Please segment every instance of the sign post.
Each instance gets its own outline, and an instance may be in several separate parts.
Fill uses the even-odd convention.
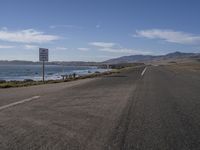
[[[43,62],[42,68],[43,82],[45,81],[45,61],[48,61],[49,57],[48,53],[48,49],[44,48],[39,48],[39,61],[42,62]]]

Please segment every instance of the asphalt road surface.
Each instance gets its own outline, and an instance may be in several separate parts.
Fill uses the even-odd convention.
[[[37,86],[22,88],[0,89],[0,150],[136,150],[200,150],[200,78],[199,74],[185,71],[174,71],[171,67],[159,66],[155,67],[149,66],[145,69],[144,67],[127,70],[119,74],[92,79],[88,79],[67,83]]]

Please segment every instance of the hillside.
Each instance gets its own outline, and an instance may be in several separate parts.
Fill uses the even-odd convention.
[[[156,56],[150,55],[135,55],[125,56],[113,59],[108,60],[103,63],[107,63],[111,64],[124,63],[128,63],[141,62],[161,60],[174,59],[172,60],[177,59],[187,59],[185,58],[192,59],[198,59],[200,58],[200,54],[198,53],[185,53],[179,52],[176,52],[172,53],[168,53],[170,54]]]
[[[68,61],[70,62],[64,61],[60,61],[46,62],[47,65],[57,65],[76,66],[100,66],[104,64],[121,64],[143,62],[159,61],[164,60],[171,60],[173,61],[177,59],[187,59],[200,60],[200,53],[189,53],[175,52],[173,53],[168,53],[170,54],[156,56],[150,55],[136,55],[124,56],[117,58],[112,59],[102,62],[93,62],[75,61]],[[41,64],[41,62],[23,61],[18,60],[8,61],[0,60],[0,65],[37,65]]]

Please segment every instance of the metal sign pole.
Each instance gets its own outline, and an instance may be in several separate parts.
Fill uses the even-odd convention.
[[[43,83],[45,80],[45,61],[43,61]]]

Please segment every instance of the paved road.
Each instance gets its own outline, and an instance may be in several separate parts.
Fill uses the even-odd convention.
[[[4,150],[68,150],[81,150],[85,149],[92,150],[130,150],[134,149],[149,150],[196,150],[200,149],[200,77],[196,73],[184,72],[178,72],[169,67],[160,66],[162,67],[147,67],[146,71],[142,68],[127,70],[122,73],[95,79],[91,79],[59,84],[38,86],[25,88],[3,89],[0,90],[0,149]]]

